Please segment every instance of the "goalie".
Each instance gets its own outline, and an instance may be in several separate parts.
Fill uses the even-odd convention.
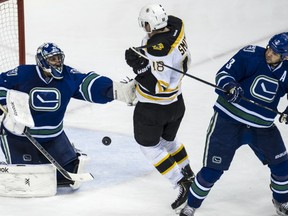
[[[109,78],[92,72],[84,74],[71,67],[64,64],[64,53],[58,46],[52,43],[45,43],[37,49],[36,60],[36,65],[21,65],[9,71],[1,73],[0,80],[0,103],[2,107],[7,103],[8,111],[1,125],[1,148],[5,156],[7,164],[50,164],[46,158],[27,138],[24,134],[25,128],[34,139],[67,171],[73,173],[81,172],[80,168],[83,167],[81,163],[86,161],[84,155],[76,151],[63,130],[63,119],[70,99],[73,98],[94,103],[104,104],[116,100],[131,104],[135,98],[135,89],[134,80],[126,83],[114,82]],[[77,183],[66,179],[59,173],[57,173],[57,185],[69,185],[76,190],[80,186]],[[14,97],[14,101],[20,104],[23,99],[23,93],[28,95],[28,115],[25,109],[25,101],[23,102],[24,106],[21,105],[15,108],[13,103],[5,95],[9,95]],[[16,112],[24,113],[21,121],[14,116]],[[31,112],[32,121],[28,121]]]

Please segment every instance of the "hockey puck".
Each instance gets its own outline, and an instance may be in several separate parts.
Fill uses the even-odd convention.
[[[111,144],[111,138],[106,136],[104,138],[103,136],[102,143],[107,146]]]

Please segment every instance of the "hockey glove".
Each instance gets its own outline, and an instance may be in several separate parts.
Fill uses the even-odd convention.
[[[233,103],[239,103],[241,99],[242,95],[243,97],[244,92],[242,88],[238,83],[234,82],[230,82],[223,88],[226,90],[226,94],[224,96],[228,102]]]
[[[288,107],[287,107],[284,112],[283,111],[279,118],[279,122],[282,123],[288,124]]]
[[[114,99],[120,101],[125,102],[128,106],[132,106],[134,101],[136,98],[135,89],[136,91],[136,85],[135,80],[130,80],[130,81],[126,83],[122,82],[113,82],[113,93]]]
[[[136,75],[140,75],[152,69],[151,68],[151,67],[148,60],[145,58],[141,56],[134,51],[130,48],[125,51],[125,58],[126,62],[129,66],[133,68],[133,70]],[[146,53],[142,50],[139,50],[140,53],[144,55]]]

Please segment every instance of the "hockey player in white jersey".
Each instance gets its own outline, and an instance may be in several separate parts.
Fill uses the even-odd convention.
[[[190,55],[185,37],[183,21],[175,16],[168,16],[163,7],[158,4],[151,4],[143,7],[140,12],[138,20],[140,26],[145,30],[146,34],[141,44],[147,48],[139,51],[154,62],[149,62],[146,58],[142,57],[131,49],[127,49],[125,53],[125,58],[127,63],[133,70],[136,75],[135,79],[137,83],[136,88],[136,93],[138,101],[134,111],[134,136],[143,153],[159,172],[169,180],[175,188],[179,187],[179,194],[175,201],[171,206],[174,210],[187,200],[188,190],[194,177],[194,174],[190,167],[187,153],[183,144],[177,140],[176,135],[185,111],[185,107],[182,95],[181,84],[183,75],[161,65],[161,62],[184,72],[188,70],[190,59]]]
[[[76,69],[64,64],[64,53],[55,43],[45,43],[37,49],[36,58],[37,65],[21,65],[13,69],[6,72],[2,72],[0,78],[0,105],[6,105],[6,95],[8,90],[14,90],[25,93],[29,95],[29,104],[31,113],[34,123],[33,127],[26,128],[22,124],[14,119],[7,120],[11,115],[7,115],[1,126],[1,147],[6,158],[7,164],[45,164],[50,162],[31,143],[23,133],[27,128],[28,131],[64,169],[72,173],[77,173],[83,155],[75,150],[65,133],[63,127],[63,120],[66,110],[71,98],[77,99],[93,103],[105,104],[116,99],[124,102],[128,104],[132,103],[135,97],[135,86],[133,82],[125,83],[114,82],[109,78],[98,74],[94,72],[85,73],[81,73]],[[64,184],[73,186],[74,182],[68,181],[58,172],[57,179],[58,185]]]

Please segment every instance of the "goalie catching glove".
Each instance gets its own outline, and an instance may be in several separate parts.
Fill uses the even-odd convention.
[[[128,105],[130,106],[133,105],[133,101],[135,100],[136,96],[135,92],[136,88],[135,80],[130,79],[126,82],[114,82],[113,80],[113,96],[115,100],[118,100],[124,102]]]
[[[5,111],[5,116],[3,121],[4,127],[12,133],[18,135],[22,135],[24,132],[26,127],[34,127],[34,121],[30,111],[29,102],[29,95],[26,93],[14,90],[8,90],[6,97],[7,109],[7,111]],[[3,105],[2,108],[4,110]]]

